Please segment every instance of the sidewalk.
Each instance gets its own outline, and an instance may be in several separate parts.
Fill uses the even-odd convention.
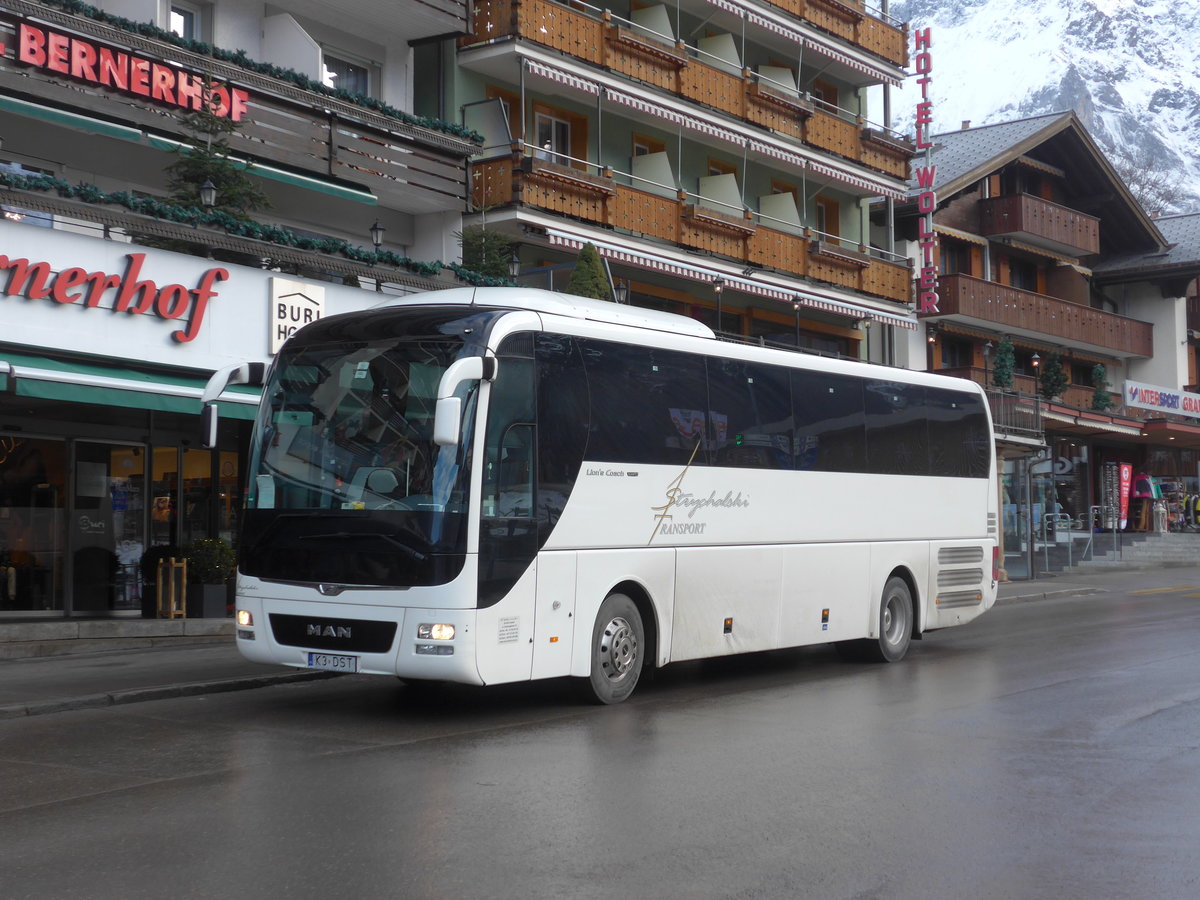
[[[276,684],[329,677],[330,673],[259,664],[244,660],[234,644],[232,619],[151,620],[135,619],[0,621],[0,719],[261,687]]]
[[[248,662],[234,645],[234,625],[231,619],[142,620],[136,619],[39,620],[0,621],[0,719],[262,687],[275,684],[332,677],[328,674]],[[1000,584],[998,604],[1025,602],[1123,589],[1121,584],[1136,574],[1107,573]],[[1138,572],[1142,580],[1200,583],[1200,567],[1157,572],[1157,577]]]

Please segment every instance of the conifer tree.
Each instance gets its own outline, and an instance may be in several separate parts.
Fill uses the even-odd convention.
[[[512,250],[512,242],[510,238],[497,229],[488,229],[486,225],[478,224],[469,226],[456,233],[462,248],[462,264],[464,268],[491,278],[508,280],[509,276],[508,263]]]
[[[1008,390],[1012,388],[1015,366],[1015,353],[1011,339],[1006,336],[998,345],[993,359],[992,380],[992,385],[1001,390]]]
[[[581,250],[565,290],[568,294],[602,300],[612,301],[612,296],[605,271],[597,249],[592,243],[586,243]]]
[[[200,190],[207,180],[216,188],[216,209],[238,220],[247,221],[251,212],[270,208],[270,203],[264,191],[247,174],[253,166],[233,159],[228,139],[240,127],[230,116],[216,116],[210,99],[197,110],[190,111],[180,117],[180,124],[189,137],[187,144],[178,148],[176,160],[165,168],[170,199],[184,205],[201,208]],[[213,89],[212,81],[205,80],[204,96],[211,98]]]
[[[1052,352],[1047,359],[1042,370],[1039,391],[1042,397],[1049,400],[1062,395],[1068,384],[1067,378],[1059,352]]]
[[[1114,408],[1115,404],[1108,390],[1109,384],[1107,378],[1106,367],[1102,364],[1096,364],[1093,368],[1091,374],[1091,382],[1094,389],[1091,405],[1093,410],[1104,411]]]

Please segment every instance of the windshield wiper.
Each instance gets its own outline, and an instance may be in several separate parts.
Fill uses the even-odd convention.
[[[296,540],[315,540],[319,539],[340,540],[360,538],[377,538],[381,539],[407,554],[416,561],[423,562],[427,560],[427,555],[399,541],[392,536],[381,532],[353,532],[342,531],[335,532],[299,535]]]

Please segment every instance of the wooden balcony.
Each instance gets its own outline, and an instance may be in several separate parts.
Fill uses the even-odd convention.
[[[868,13],[863,0],[764,0],[769,4],[862,48],[868,52],[901,67],[908,67],[908,28],[892,24]]]
[[[1069,384],[1057,402],[1059,405],[1081,410],[1091,410],[1095,391],[1092,386],[1079,384]],[[955,367],[935,370],[939,374],[967,379],[986,388],[990,395],[998,392],[994,385],[990,383],[991,371],[973,367]],[[1003,392],[1012,397],[1019,398],[1025,405],[1032,404],[1039,400],[1036,377],[1014,374],[1011,391]],[[1120,391],[1107,393],[1114,404],[1108,411],[1109,414],[1123,414],[1122,396]],[[1011,409],[1016,401],[1012,401],[1006,406]],[[993,403],[993,414],[997,412]]]
[[[739,217],[693,205],[686,196],[664,196],[619,183],[615,177],[594,176],[575,169],[525,158],[518,153],[510,157],[479,162],[472,166],[472,200],[476,207],[528,206],[586,222],[637,233],[669,243],[775,269],[784,274],[803,277],[901,303],[912,302],[912,274],[911,267],[874,258],[857,248],[835,246],[802,233],[793,233],[769,227],[748,214]]]
[[[558,51],[595,66],[629,77],[687,100],[773,130],[886,175],[907,180],[913,147],[899,138],[880,140],[880,133],[864,129],[863,122],[813,104],[807,97],[779,92],[757,81],[752,71],[737,74],[709,65],[689,53],[687,46],[655,40],[615,22],[609,13],[599,16],[549,0],[478,0],[473,9],[472,34],[460,40],[460,47],[504,37],[517,37]],[[847,5],[829,0],[804,0],[797,5],[810,13],[825,3],[839,7]]]
[[[1077,257],[1099,253],[1099,219],[1028,194],[1020,194],[981,200],[979,204],[979,234],[991,237],[1007,237],[1058,253]]]
[[[414,116],[392,114],[308,90],[296,84],[138,34],[22,0],[5,0],[4,9],[37,16],[39,24],[105,47],[120,48],[152,62],[158,68],[187,73],[244,90],[248,96],[246,112],[228,141],[234,155],[273,167],[278,179],[329,193],[343,187],[392,208],[418,213],[460,210],[466,193],[465,160],[478,146],[466,136],[427,125]],[[28,114],[58,124],[64,120],[60,109],[79,116],[80,131],[92,130],[87,122],[118,123],[122,138],[157,148],[170,149],[189,138],[180,120],[185,109],[41,68],[18,65],[13,58],[0,56],[0,93],[20,97]],[[13,27],[0,22],[0,43],[16,47]]]
[[[942,276],[939,285],[939,312],[933,315],[983,327],[1008,329],[1055,343],[1089,349],[1118,356],[1148,358],[1153,354],[1151,324],[1051,297],[963,275]]]

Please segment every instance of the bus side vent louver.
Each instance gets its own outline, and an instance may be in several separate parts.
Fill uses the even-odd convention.
[[[982,562],[984,558],[984,552],[982,546],[971,546],[969,547],[944,547],[939,549],[938,556],[938,563],[943,566],[952,565],[958,565],[977,564]]]

